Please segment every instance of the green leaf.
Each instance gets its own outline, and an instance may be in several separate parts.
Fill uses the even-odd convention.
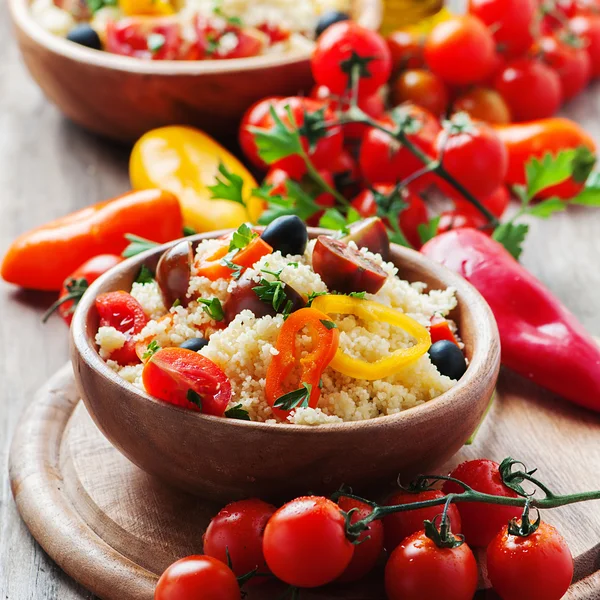
[[[424,224],[419,224],[417,228],[420,239],[423,245],[437,235],[438,228],[440,220],[440,216],[436,216]]]
[[[303,151],[298,130],[287,127],[276,112],[273,106],[270,106],[270,113],[274,123],[273,127],[269,129],[265,129],[254,127],[249,127],[248,130],[253,134],[260,158],[269,165],[283,158],[294,155],[301,155]],[[291,122],[293,122],[290,106],[285,107]]]
[[[311,307],[313,300],[320,296],[326,295],[330,292],[325,291],[323,292],[312,292],[308,295],[306,307]]]
[[[232,239],[229,246],[229,251],[236,250],[240,250],[246,247],[254,238],[258,237],[257,233],[253,232],[248,224],[244,223],[245,224],[240,225],[236,231],[232,234]]]
[[[285,315],[290,313],[292,303],[290,302],[285,293],[286,284],[280,280],[272,281],[262,278],[259,285],[252,288],[259,299],[271,305],[276,312],[281,313]]]
[[[340,70],[348,75],[348,84],[346,88],[351,89],[353,84],[357,85],[359,81],[353,81],[353,74],[357,72],[359,79],[372,77],[369,68],[369,63],[375,60],[376,56],[361,56],[352,49],[351,56],[347,59],[339,63]]]
[[[231,277],[235,280],[239,280],[242,274],[243,267],[232,262],[225,257],[222,261],[222,265],[223,264],[232,270]]]
[[[177,308],[175,307],[181,306],[181,302],[179,298],[176,298],[173,303],[172,306],[172,308]]]
[[[117,6],[117,0],[86,0],[86,3],[91,12],[94,13],[106,6]]]
[[[320,320],[321,323],[329,330],[337,328],[337,326],[335,323],[335,322],[328,320]]]
[[[600,206],[600,172],[595,172],[590,175],[587,180],[584,188],[579,195],[574,198],[569,202],[572,204],[587,206]]]
[[[202,412],[202,397],[198,393],[191,389],[188,389],[186,396],[188,401],[194,404],[199,408],[200,412]]]
[[[326,125],[325,118],[325,107],[313,112],[304,111],[304,121],[299,130],[300,135],[306,138],[308,142],[310,152],[314,151],[319,141],[320,140],[330,135],[330,131]]]
[[[125,234],[125,238],[130,242],[129,244],[122,253],[123,258],[129,258],[156,247],[160,244],[132,234]]]
[[[238,404],[224,412],[225,417],[235,419],[247,421],[251,421],[248,411],[243,408],[242,404]]]
[[[182,232],[184,237],[188,237],[189,236],[194,235],[198,232],[193,228],[188,226],[184,226]]]
[[[528,206],[525,214],[544,219],[548,218],[555,213],[564,211],[567,207],[566,202],[557,197],[553,197],[534,204]]]
[[[362,291],[360,292],[352,292],[347,295],[350,297],[361,299],[364,299],[365,297],[366,292]]]
[[[561,151],[554,156],[548,152],[540,159],[533,157],[527,162],[525,166],[528,198],[533,198],[543,190],[558,184],[566,180],[573,174],[574,162],[576,154],[575,150],[570,149]]]
[[[147,46],[151,53],[155,54],[160,51],[163,47],[166,40],[164,35],[159,33],[150,33],[147,38]]]
[[[156,340],[152,340],[147,346],[147,350],[143,353],[142,358],[144,360],[146,360],[153,356],[156,352],[158,352],[161,348]]]
[[[496,228],[492,236],[493,239],[502,244],[513,257],[518,260],[522,252],[522,245],[529,229],[529,226],[525,224],[516,224],[512,222],[508,222],[502,224]]]
[[[512,190],[515,195],[521,202],[523,206],[528,206],[530,199],[527,193],[527,188],[523,185],[517,184],[512,186]]]
[[[211,191],[211,199],[226,200],[238,203],[245,207],[246,205],[242,192],[244,183],[242,177],[229,171],[224,163],[220,161],[218,170],[222,177],[217,176],[215,184],[206,188]]]
[[[303,382],[302,387],[298,389],[283,395],[276,400],[273,406],[282,410],[288,411],[300,407],[308,407],[311,393],[312,391],[312,385]]]
[[[346,229],[347,225],[346,219],[339,210],[334,208],[330,208],[322,215],[319,221],[319,227],[334,230],[342,230]]]
[[[573,160],[573,180],[577,183],[583,183],[587,181],[597,161],[597,155],[585,146],[578,146],[575,151],[575,156]]]
[[[141,284],[152,283],[155,279],[154,273],[145,265],[142,266],[136,278],[135,282]]]
[[[222,305],[219,299],[215,297],[209,300],[200,298],[196,301],[204,305],[203,309],[213,320],[218,321],[222,321],[224,318],[224,313]]]

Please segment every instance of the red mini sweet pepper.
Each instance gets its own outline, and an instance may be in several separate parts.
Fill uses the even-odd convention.
[[[502,363],[523,376],[577,404],[600,412],[600,347],[573,315],[558,299],[506,251],[503,246],[479,231],[472,229],[456,229],[433,238],[421,249],[422,253],[463,276],[480,292],[489,304],[497,321],[502,345]]]

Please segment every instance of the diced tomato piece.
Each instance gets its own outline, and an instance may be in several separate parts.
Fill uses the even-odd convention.
[[[450,328],[448,321],[444,318],[436,315],[431,319],[430,332],[431,340],[432,344],[442,340],[446,340],[458,345],[457,341]]]
[[[268,36],[270,45],[280,42],[288,40],[291,34],[289,30],[284,29],[276,24],[268,23],[264,23],[257,28]]]
[[[252,266],[261,258],[273,252],[273,248],[260,237],[256,237],[244,248],[239,251],[233,258],[232,261],[234,264],[242,266],[244,268],[248,268]]]
[[[197,37],[197,46],[202,57],[206,59],[222,59],[245,58],[260,55],[263,51],[268,37],[258,29],[244,28],[228,23],[223,28],[221,19],[211,19],[198,15],[195,21],[195,25]]]

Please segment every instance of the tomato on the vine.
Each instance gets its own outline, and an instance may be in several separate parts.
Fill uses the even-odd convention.
[[[425,63],[423,49],[425,38],[421,34],[407,30],[399,30],[390,34],[386,40],[391,54],[392,66],[393,72],[399,72],[408,69],[420,69],[424,67]]]
[[[276,511],[267,524],[263,540],[263,550],[268,567],[275,576],[286,583],[299,587],[317,587],[335,580],[345,571],[353,557],[355,546],[347,539],[345,518],[339,506],[327,498],[310,496],[292,500]]]
[[[470,545],[475,546],[485,547],[511,519],[519,517],[522,511],[520,507],[505,506],[466,502],[462,502],[457,504],[461,516],[462,532]],[[498,463],[488,460],[480,459],[465,462],[456,467],[452,472],[451,476],[463,482],[477,491],[494,495],[517,498],[516,492],[506,486],[502,480]],[[447,493],[460,493],[465,490],[456,483],[447,481],[442,488]]]
[[[170,565],[161,576],[155,589],[154,600],[189,600],[193,599],[212,600],[240,600],[241,592],[235,574],[223,562],[209,556],[196,555],[184,558]]]
[[[242,576],[256,569],[261,573],[267,572],[268,568],[264,558],[262,546],[264,530],[268,521],[275,511],[276,507],[259,499],[249,499],[231,503],[221,509],[217,515],[212,518],[206,531],[203,536],[204,553],[217,559],[226,564],[231,560],[231,568],[237,576]]]
[[[379,520],[375,520],[368,524],[368,528],[361,532],[357,540],[352,560],[346,569],[338,579],[341,582],[350,582],[359,580],[371,571],[375,565],[383,550],[383,543],[384,531],[382,522]],[[356,509],[352,514],[350,519],[351,525],[371,514],[373,509],[365,503],[343,496],[338,499],[338,505],[346,512]]]
[[[351,88],[351,71],[356,72],[360,77],[358,83],[358,95],[363,96],[373,95],[388,79],[392,68],[390,51],[385,41],[379,34],[352,21],[342,21],[334,24],[327,28],[318,39],[311,61],[312,73],[317,83],[328,86],[333,94],[342,95]]]
[[[402,512],[394,513],[384,517],[383,522],[386,551],[391,552],[408,537],[423,529],[423,524],[425,520],[433,521],[437,515],[441,515],[444,507],[442,505]],[[421,502],[446,497],[441,490],[425,490],[415,493],[404,491],[394,493],[385,501],[384,506],[388,506]],[[451,504],[447,513],[452,532],[456,534],[461,532],[461,522],[459,513],[456,505]]]
[[[477,564],[472,552],[466,543],[454,548],[441,548],[422,531],[418,531],[406,539],[392,552],[385,569],[385,587],[388,600],[461,600],[472,600],[476,591],[478,577]]]
[[[270,108],[283,98],[277,96],[275,97],[268,97],[261,100],[252,105],[245,113],[242,119],[239,130],[239,143],[242,150],[247,159],[255,166],[264,169],[269,166],[260,158],[253,134],[250,130],[251,127],[261,127],[269,114]]]
[[[466,112],[471,118],[493,124],[507,124],[511,122],[510,110],[501,95],[496,90],[480,87],[475,87],[459,96],[453,103],[453,112]]]
[[[495,65],[495,44],[491,33],[479,19],[470,15],[462,15],[453,17],[436,25],[427,38],[424,50],[425,60],[430,69],[444,81],[452,85],[465,85],[479,83],[485,80],[491,73]]]
[[[443,81],[436,75],[430,71],[419,69],[403,71],[392,85],[392,96],[395,104],[400,104],[404,102],[410,102],[416,105],[424,108],[433,114],[438,116],[445,113],[449,102],[449,93],[447,88]]]
[[[494,86],[504,99],[509,107],[514,121],[529,121],[550,117],[556,113],[560,107],[562,99],[560,78],[556,72],[538,59],[523,58],[509,62],[497,76],[494,82]]]
[[[563,537],[549,524],[542,522],[537,530],[526,537],[510,534],[506,525],[489,544],[486,555],[488,575],[493,586],[503,600],[530,600],[534,598],[542,598],[546,600],[558,600],[564,596],[572,581],[574,568],[572,555]]]
[[[480,203],[498,218],[502,217],[508,207],[510,200],[510,195],[508,190],[505,185],[500,185],[493,193],[483,199],[479,199]],[[457,194],[452,197],[457,210],[466,215],[471,215],[480,219],[484,219],[482,213],[472,204]]]
[[[600,77],[600,14],[592,14],[590,15],[579,15],[569,20],[569,27],[572,32],[583,40],[585,44],[585,49],[590,58],[593,77]]]

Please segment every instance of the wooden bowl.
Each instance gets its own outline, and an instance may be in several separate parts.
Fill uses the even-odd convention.
[[[134,141],[150,129],[171,124],[193,125],[221,139],[234,135],[243,113],[255,101],[268,96],[289,96],[309,91],[312,84],[308,54],[304,52],[217,61],[147,61],[90,49],[49,33],[33,20],[29,7],[30,0],[8,0],[23,59],[32,76],[50,100],[70,119],[89,130],[107,137],[126,142]],[[368,28],[377,29],[381,22],[382,0],[353,0],[353,17]]]
[[[237,498],[255,496],[270,498],[311,492],[324,493],[332,491],[344,483],[359,489],[386,485],[399,475],[410,476],[430,470],[442,464],[457,452],[477,427],[493,392],[499,369],[499,339],[495,320],[486,302],[472,286],[460,277],[416,252],[393,245],[392,259],[399,269],[400,276],[410,281],[423,281],[433,289],[456,288],[459,303],[453,316],[458,324],[470,364],[465,374],[453,388],[436,399],[398,414],[363,421],[311,426],[249,422],[199,414],[156,400],[125,381],[112,371],[99,356],[94,339],[99,324],[93,301],[99,293],[129,289],[143,262],[152,268],[170,243],[123,262],[95,282],[80,303],[72,323],[72,358],[78,389],[92,417],[105,436],[129,459],[144,470],[187,491],[225,502]],[[221,236],[222,231],[193,236],[197,240]],[[309,229],[311,238],[323,230]]]

